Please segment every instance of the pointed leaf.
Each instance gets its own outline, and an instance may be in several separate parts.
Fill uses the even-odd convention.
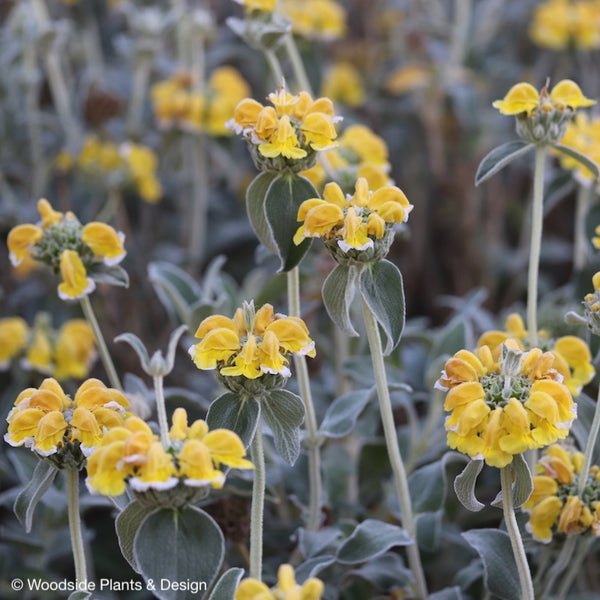
[[[126,270],[119,265],[115,265],[109,266],[102,263],[96,263],[92,266],[91,266],[88,272],[89,277],[99,283],[105,283],[116,286],[123,287],[129,287],[129,276]]]
[[[114,342],[126,342],[131,346],[136,353],[140,361],[142,368],[146,371],[149,369],[150,361],[148,353],[146,348],[142,341],[135,334],[129,333],[123,333],[114,338]]]
[[[355,295],[357,274],[354,266],[337,265],[327,277],[323,284],[322,293],[324,304],[329,315],[333,322],[345,333],[350,336],[359,336],[353,326],[350,317],[350,306]]]
[[[383,260],[369,265],[361,272],[359,281],[361,294],[386,335],[387,341],[384,354],[388,355],[399,344],[405,321],[405,303],[402,276],[397,266],[387,260]]]
[[[484,566],[484,582],[490,593],[503,600],[521,600],[520,586],[517,567],[512,550],[509,536],[506,532],[495,529],[478,529],[468,531],[461,534],[471,546],[473,546],[482,559]]]
[[[209,515],[197,507],[189,506],[179,510],[161,509],[153,511],[142,520],[134,539],[134,559],[148,585],[152,579],[152,592],[161,600],[190,600],[199,598],[199,591],[206,591],[218,574],[224,555],[224,538],[219,527]],[[175,584],[189,581],[204,584],[201,590],[183,589]],[[168,585],[161,585],[164,579]]]
[[[471,459],[467,464],[461,474],[457,476],[454,482],[454,489],[459,500],[464,507],[473,512],[477,512],[484,508],[484,504],[478,501],[475,495],[475,487],[478,476],[483,468],[484,460]]]
[[[511,467],[514,474],[514,480],[512,486],[513,501],[515,509],[522,506],[529,498],[533,490],[533,481],[531,472],[527,463],[522,454],[514,455]],[[502,507],[502,491],[500,491],[492,503],[492,506]]]
[[[299,429],[304,419],[305,410],[302,398],[286,390],[274,390],[265,394],[261,401],[261,413],[266,423],[273,433],[275,448],[278,453],[288,464],[293,465],[298,457],[300,450],[300,444]]]
[[[120,512],[115,521],[115,527],[120,548],[124,558],[128,561],[131,566],[136,572],[141,573],[135,561],[134,552],[134,542],[135,536],[143,520],[151,513],[159,509],[155,507],[142,505],[139,501],[134,500],[127,505],[124,510]]]
[[[234,598],[235,592],[244,572],[241,568],[234,567],[226,571],[220,578],[215,585],[208,599],[209,600],[231,600]]]
[[[571,147],[558,143],[551,145],[557,150],[575,160],[590,171],[595,179],[596,178],[600,177],[600,168],[598,163],[586,155],[578,151]]]
[[[267,220],[265,212],[265,203],[268,190],[272,183],[279,175],[274,172],[263,172],[256,176],[247,189],[246,194],[246,207],[249,220],[260,242],[273,253],[277,254],[277,248],[270,225]]]
[[[51,463],[45,460],[39,460],[34,469],[31,479],[25,486],[15,499],[14,508],[15,514],[27,532],[31,531],[33,515],[36,505],[53,483],[58,471]]]
[[[408,482],[414,513],[434,512],[442,508],[444,502],[446,489],[446,475],[443,461],[440,460],[424,466],[411,473],[409,477]]]
[[[533,144],[522,141],[511,141],[495,148],[486,155],[481,162],[477,170],[475,178],[475,185],[478,185],[492,176],[514,160],[524,155],[535,147]]]
[[[334,438],[343,437],[349,434],[354,428],[358,418],[373,396],[373,389],[365,389],[361,390],[353,391],[336,398],[327,410],[323,419],[320,429],[326,436]]]
[[[210,406],[207,414],[206,421],[211,430],[220,428],[229,429],[237,434],[243,442],[245,447],[248,448],[254,436],[260,415],[260,402],[252,400],[241,400],[239,396],[231,392],[227,392],[216,399]]]
[[[405,546],[413,543],[410,537],[403,528],[375,519],[367,519],[358,525],[350,537],[342,543],[338,551],[337,558],[340,563],[350,564],[364,562],[382,554],[391,548],[398,545]]]
[[[265,201],[265,216],[271,230],[276,247],[276,252],[281,261],[280,271],[288,271],[298,265],[308,250],[312,241],[309,237],[298,245],[294,243],[293,238],[300,224],[297,219],[298,211],[301,204],[306,200],[319,197],[318,192],[309,180],[297,174],[292,173],[280,177],[274,180],[268,189]]]

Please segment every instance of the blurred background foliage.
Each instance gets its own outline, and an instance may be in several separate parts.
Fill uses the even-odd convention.
[[[286,280],[276,273],[277,262],[258,244],[245,213],[244,193],[256,172],[243,141],[210,128],[210,122],[162,124],[156,113],[152,87],[192,67],[203,74],[205,91],[212,73],[225,66],[235,68],[248,86],[246,94],[261,101],[277,84],[262,53],[239,38],[225,22],[230,16],[243,17],[243,8],[231,0],[115,1],[1,0],[0,5],[0,232],[3,241],[14,224],[37,221],[36,200],[46,196],[57,210],[71,210],[83,221],[106,220],[126,234],[128,289],[100,285],[92,299],[118,370],[127,375],[127,388],[151,405],[150,385],[129,347],[111,340],[125,330],[136,334],[152,350],[164,347],[172,330],[183,321],[193,331],[202,318],[214,312],[230,315],[243,300],[268,301],[283,310]],[[343,34],[296,33],[296,41],[316,96],[326,92],[344,118],[343,127],[365,124],[387,143],[390,176],[415,206],[408,227],[399,233],[389,256],[403,272],[408,320],[402,344],[389,359],[391,381],[411,385],[411,391],[394,391],[396,417],[411,470],[439,459],[446,450],[440,397],[431,392],[445,356],[474,343],[483,330],[502,327],[506,313],[522,309],[526,291],[531,157],[515,162],[481,187],[473,186],[477,164],[492,147],[515,138],[513,119],[501,116],[490,104],[518,81],[529,81],[538,89],[546,80],[575,79],[589,98],[600,98],[599,50],[580,46],[576,35],[562,47],[543,47],[530,33],[538,0],[338,0],[346,15]],[[12,501],[34,467],[33,454],[0,447],[0,595],[5,598],[36,597],[13,593],[6,584],[14,574],[37,574],[56,579],[72,575],[63,494],[53,488],[38,507],[33,530],[28,536],[12,514]],[[329,438],[323,449],[328,526],[367,517],[395,520],[385,482],[389,474],[376,411],[369,405],[343,436]],[[578,306],[600,261],[589,244],[585,267],[573,268],[576,183],[555,161],[548,170],[545,230],[540,278],[541,324],[556,336],[573,330],[562,324],[562,314]],[[362,337],[351,340],[349,356],[343,356],[319,294],[333,262],[316,243],[301,266],[303,313],[319,352],[310,373],[320,422],[336,396],[373,385]],[[421,545],[432,590],[459,584],[466,597],[481,598],[482,565],[459,532],[470,527],[497,526],[501,513],[492,507],[476,514],[466,513],[449,490],[423,512],[429,519]],[[303,457],[292,472],[272,456],[267,523],[265,546],[266,570],[272,569],[296,550],[301,505],[306,498]],[[41,310],[52,315],[53,326],[80,316],[79,307],[58,301],[52,273],[11,268],[5,244],[0,250],[0,317],[21,316],[31,327]],[[136,576],[119,555],[108,502],[85,495],[84,518],[97,576],[125,580]],[[228,536],[228,566],[244,566],[248,518],[248,482],[241,478],[206,506]],[[384,573],[397,567],[398,554],[385,553],[368,567],[348,571],[335,564],[321,575],[348,598],[396,597]],[[203,416],[217,388],[212,375],[196,370],[182,350],[168,381],[168,406],[185,406],[192,418]],[[24,369],[17,359],[0,372],[0,414],[7,414],[19,390],[40,383],[44,373]],[[480,483],[482,501],[491,501],[498,491],[494,472],[485,470]],[[463,462],[447,460],[437,475],[451,482]],[[595,198],[586,221],[589,240],[600,216]],[[598,575],[586,568],[589,586],[599,591]],[[146,592],[105,596],[145,598]],[[105,377],[99,363],[90,375]],[[149,152],[134,160],[135,148]],[[199,193],[207,202],[198,208]],[[298,87],[290,74],[288,86]]]

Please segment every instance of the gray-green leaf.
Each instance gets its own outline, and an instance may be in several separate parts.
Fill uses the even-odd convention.
[[[119,265],[115,265],[109,266],[102,263],[96,263],[87,271],[90,278],[100,283],[104,283],[121,287],[129,287],[129,277],[127,271]]]
[[[277,249],[271,228],[267,220],[265,212],[265,202],[268,190],[272,183],[279,175],[274,172],[263,172],[256,176],[254,180],[249,185],[246,192],[246,207],[249,220],[260,242],[273,253],[277,254]]]
[[[566,145],[559,143],[552,144],[553,148],[575,160],[590,171],[595,179],[596,178],[600,177],[600,168],[598,163],[586,155]]]
[[[506,532],[495,529],[479,529],[467,531],[462,534],[469,544],[473,546],[482,559],[484,566],[484,582],[490,593],[504,600],[520,600],[521,593],[517,567],[512,550],[509,536]]]
[[[478,185],[492,176],[514,160],[524,155],[535,147],[533,144],[522,141],[510,141],[495,148],[486,155],[480,163],[475,176],[475,185]]]
[[[260,406],[259,402],[252,400],[248,400],[242,401],[239,396],[231,392],[228,392],[218,397],[210,406],[207,414],[206,421],[211,430],[221,428],[228,429],[236,433],[240,438],[246,448],[248,448],[254,436],[260,415]]]
[[[208,599],[209,600],[231,600],[234,596],[236,590],[244,572],[241,568],[234,567],[226,571],[220,578],[215,585]]]
[[[145,506],[136,501],[132,501],[120,512],[115,521],[115,525],[119,546],[124,557],[135,571],[139,573],[140,571],[136,563],[134,555],[134,542],[135,536],[143,520],[151,513],[159,509],[151,506]]]
[[[300,450],[300,442],[299,429],[304,419],[305,410],[302,398],[286,390],[272,390],[264,395],[261,401],[261,413],[263,417],[273,434],[276,452],[289,464],[293,465],[298,457]]]
[[[171,585],[160,586],[161,581],[172,582],[195,582],[204,584],[208,589],[221,568],[224,552],[224,538],[219,527],[209,515],[197,507],[189,506],[179,510],[163,509],[155,510],[146,516],[139,525],[134,541],[134,559],[147,583],[152,578],[154,585],[153,593],[161,600],[190,600],[198,598],[198,592],[205,590],[179,589]]]
[[[340,264],[335,267],[327,277],[323,284],[322,293],[324,304],[329,315],[333,322],[345,333],[350,336],[357,336],[358,334],[351,322],[350,315],[350,307],[355,294],[357,273],[355,267]]]
[[[358,525],[352,534],[339,548],[337,558],[340,563],[349,564],[364,562],[382,554],[391,548],[399,545],[404,546],[414,543],[404,529],[398,526],[373,519],[367,519]]]
[[[374,389],[364,389],[353,391],[336,398],[327,410],[323,419],[320,430],[327,436],[334,438],[343,437],[349,434],[354,428],[358,418],[369,402],[373,397],[374,393]]]
[[[390,354],[400,341],[405,321],[405,303],[402,276],[397,266],[387,260],[383,260],[366,266],[360,274],[359,285],[362,296],[386,335],[387,340],[384,352],[385,356]]]
[[[14,512],[18,519],[25,528],[27,532],[31,531],[33,515],[36,505],[53,483],[58,471],[51,463],[45,460],[39,460],[33,472],[31,479],[16,498],[14,505]]]
[[[529,498],[533,490],[533,481],[531,472],[527,463],[522,454],[519,454],[514,456],[511,466],[514,476],[514,481],[512,485],[513,502],[515,508],[522,506]],[[502,491],[500,491],[492,503],[493,506],[502,506]]]
[[[454,483],[454,489],[459,500],[464,507],[473,512],[477,512],[484,508],[484,504],[478,501],[475,495],[475,487],[478,476],[483,468],[484,460],[472,459],[467,464],[461,474],[456,477]]]

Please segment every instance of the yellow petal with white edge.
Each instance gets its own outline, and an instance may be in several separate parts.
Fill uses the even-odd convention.
[[[12,446],[21,446],[29,440],[32,440],[41,419],[46,413],[40,409],[30,408],[26,408],[13,414],[10,421],[7,432],[4,437],[5,441]]]
[[[199,325],[193,336],[197,338],[203,338],[211,331],[215,329],[222,329],[220,328],[228,329],[234,332],[239,331],[234,321],[231,319],[222,315],[213,315],[204,319]]]
[[[447,412],[457,407],[475,401],[485,399],[485,392],[481,384],[477,381],[474,382],[465,382],[450,389],[447,394],[444,404],[444,408]]]
[[[40,420],[34,437],[35,441],[33,448],[40,454],[46,456],[55,453],[62,441],[67,428],[67,424],[62,413],[55,411],[47,414]]]
[[[83,242],[87,244],[95,255],[102,257],[104,263],[108,265],[114,265],[120,263],[126,254],[124,247],[124,235],[103,222],[90,222],[84,226],[81,234]]]
[[[214,461],[219,464],[221,463],[231,467],[245,469],[250,469],[254,468],[253,464],[249,461],[242,458],[246,455],[245,450],[240,438],[234,432],[224,429],[216,429],[206,434],[202,441],[207,446]]]
[[[41,228],[30,224],[22,224],[11,229],[7,237],[7,245],[9,252],[9,257],[10,261],[13,266],[18,266],[30,252],[32,246],[36,243],[41,240],[43,236],[43,232]]]
[[[64,250],[61,255],[60,260],[60,270],[63,281],[58,285],[58,293],[60,298],[64,300],[72,300],[80,298],[89,294],[95,289],[95,282],[87,277],[86,269],[78,253],[73,250]]]

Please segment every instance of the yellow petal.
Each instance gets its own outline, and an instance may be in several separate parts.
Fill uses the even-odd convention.
[[[59,297],[64,300],[70,300],[80,298],[92,292],[95,288],[95,281],[86,277],[86,270],[81,259],[76,251],[72,250],[64,250],[60,257],[60,270],[63,281],[59,284],[58,289]]]
[[[89,246],[94,254],[103,258],[103,262],[108,265],[114,265],[119,263],[124,257],[126,253],[123,246],[124,238],[123,234],[116,231],[110,226],[100,222],[91,222],[84,226],[81,234],[83,242]]]
[[[577,83],[567,79],[559,82],[554,86],[550,94],[550,100],[560,111],[568,108],[574,109],[582,107],[588,107],[594,105],[596,101],[585,97]]]
[[[513,86],[502,100],[496,100],[492,105],[505,115],[516,115],[523,112],[530,113],[539,105],[540,99],[539,93],[531,84],[522,82]]]
[[[42,239],[43,233],[42,228],[29,224],[22,224],[11,229],[7,237],[7,245],[9,252],[9,256],[11,263],[15,266],[19,265],[30,252],[32,246]]]

